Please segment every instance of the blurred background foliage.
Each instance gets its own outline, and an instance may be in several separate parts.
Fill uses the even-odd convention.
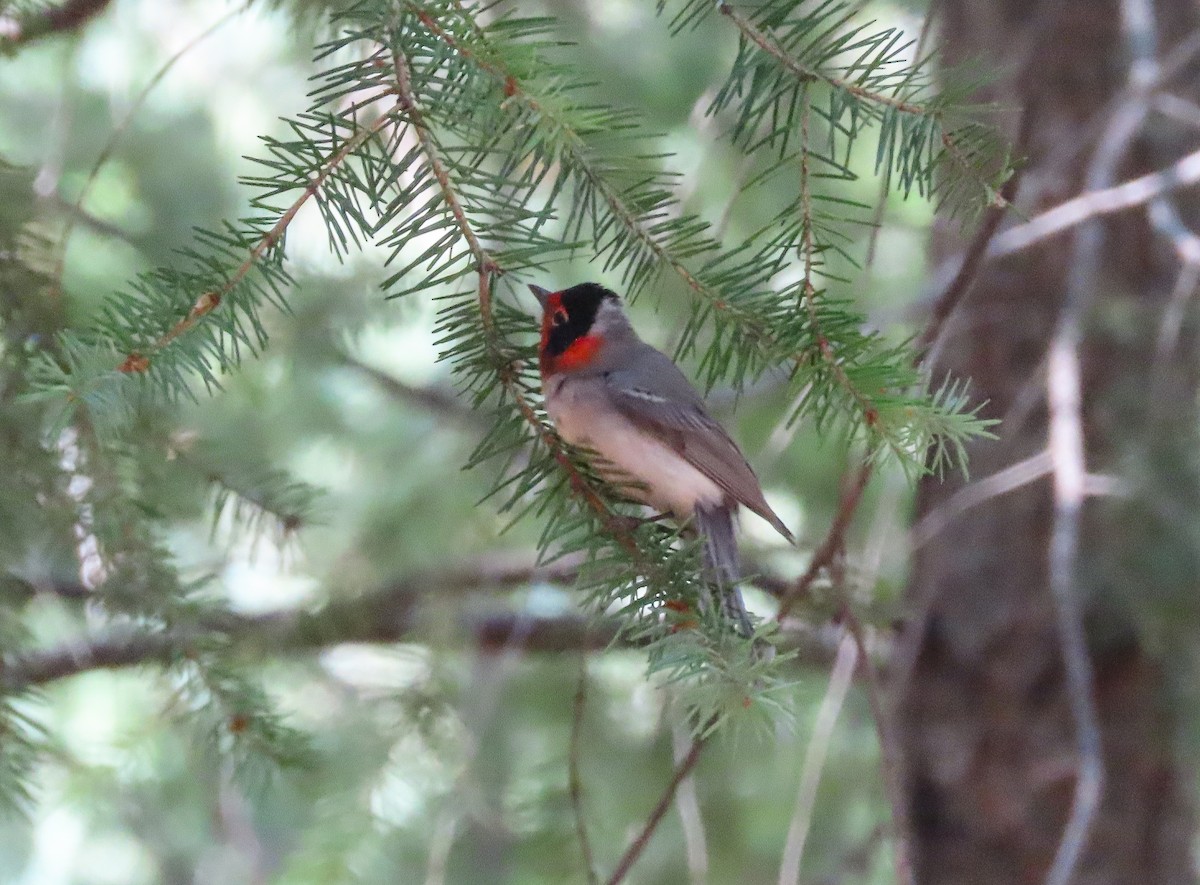
[[[434,344],[435,305],[429,298],[383,299],[381,249],[331,256],[321,220],[308,206],[288,233],[291,313],[268,312],[271,346],[207,396],[173,410],[168,450],[140,496],[171,529],[164,540],[182,576],[247,616],[358,598],[392,582],[428,581],[419,641],[294,650],[265,647],[237,662],[263,686],[297,740],[288,765],[245,769],[221,748],[241,726],[234,712],[201,727],[189,712],[205,705],[175,666],[89,671],[13,701],[39,752],[25,802],[0,820],[0,881],[36,885],[123,883],[515,882],[585,881],[569,803],[567,758],[581,654],[476,647],[459,627],[458,613],[496,608],[550,615],[575,612],[576,596],[552,579],[439,588],[438,575],[464,564],[531,566],[540,529],[537,520],[509,521],[482,499],[493,487],[492,467],[462,470],[487,425],[455,391]],[[285,135],[279,119],[306,107],[314,41],[324,32],[329,3],[228,6],[206,2],[117,0],[79,32],[31,43],[0,59],[0,147],[6,231],[25,219],[29,265],[53,279],[61,236],[71,222],[60,293],[22,332],[34,343],[58,327],[86,327],[108,296],[138,274],[174,262],[196,228],[247,214],[249,194],[238,183],[264,135]],[[754,231],[786,203],[732,201],[752,171],[703,114],[737,52],[736,35],[716,21],[673,39],[652,5],[628,0],[543,3],[563,41],[562,55],[607,103],[639,109],[664,136],[682,205],[737,235]],[[793,666],[784,717],[770,731],[721,734],[699,764],[692,799],[702,814],[708,882],[774,882],[793,812],[801,767],[828,678],[832,654]],[[662,791],[681,734],[670,690],[646,683],[643,653],[614,650],[590,656],[580,763],[587,822],[599,869],[608,869]],[[742,527],[750,555],[774,574],[794,580],[832,518],[850,453],[843,438],[785,424],[790,395],[768,376],[739,396],[718,387],[713,409],[744,445],[774,505],[803,541],[791,551],[752,517]],[[876,736],[866,699],[854,688],[833,734],[803,861],[803,881],[888,881],[890,868]],[[0,531],[24,560],[8,560],[8,624],[26,647],[55,647],[99,621],[80,590],[80,549],[73,525],[17,525],[0,494]],[[887,198],[868,262],[869,225],[850,229],[846,250],[863,268],[828,255],[837,290],[899,342],[925,296],[923,256],[933,208],[920,199]],[[904,576],[908,480],[886,465],[872,484],[853,539],[858,601],[883,625]],[[686,813],[669,815],[633,876],[641,883],[697,882],[695,834],[685,835]],[[638,300],[635,323],[664,350],[677,340],[688,313],[666,283],[659,297]],[[270,471],[287,472],[302,520],[234,518]],[[859,180],[835,185],[840,196],[873,206],[881,197],[871,144],[860,144],[851,159]],[[863,16],[919,33],[922,21],[911,3],[865,3]],[[838,634],[819,586],[812,604],[815,640],[832,650]],[[559,264],[549,286],[603,276],[582,257]],[[101,152],[113,143],[76,219],[72,208]],[[214,471],[240,479],[239,495],[224,495],[209,482]],[[768,614],[772,603],[751,589],[751,607]],[[69,471],[69,450],[46,453]],[[5,432],[22,422],[19,410],[6,414]],[[10,335],[5,359],[21,355]]]

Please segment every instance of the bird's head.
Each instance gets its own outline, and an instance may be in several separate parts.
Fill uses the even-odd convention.
[[[630,329],[619,298],[614,292],[594,283],[582,283],[560,291],[550,291],[535,285],[529,287],[539,302],[543,311],[539,349],[539,365],[543,376],[587,368],[596,361],[605,342],[615,333]]]

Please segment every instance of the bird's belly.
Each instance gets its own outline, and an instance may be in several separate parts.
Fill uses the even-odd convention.
[[[594,394],[581,396],[582,391],[573,389],[574,385],[565,382],[547,397],[547,410],[562,438],[574,445],[593,451],[600,457],[593,459],[593,465],[606,480],[620,487],[627,496],[663,511],[670,511],[682,519],[691,516],[697,502],[716,503],[725,498],[722,490],[710,479],[658,438],[640,429],[614,408],[602,404],[604,399]]]

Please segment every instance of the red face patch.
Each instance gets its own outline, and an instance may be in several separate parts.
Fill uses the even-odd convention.
[[[548,294],[545,300],[541,331],[541,341],[539,349],[539,367],[543,378],[556,373],[575,371],[588,366],[594,361],[602,344],[601,337],[577,333],[583,329],[576,330],[571,327],[571,318],[563,304],[561,291]],[[568,337],[572,334],[579,334],[572,340]]]

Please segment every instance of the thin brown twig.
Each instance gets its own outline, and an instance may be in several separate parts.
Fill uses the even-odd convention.
[[[682,780],[675,794],[675,803],[681,826],[688,871],[691,885],[705,885],[708,875],[708,854],[705,828],[694,776],[689,776]],[[679,764],[689,748],[689,731],[684,723],[676,722],[670,726],[673,758],[673,764]]]
[[[489,346],[496,346],[495,322],[492,307],[491,276],[500,271],[500,267],[483,247],[469,221],[431,131],[417,102],[411,79],[411,72],[406,58],[402,53],[393,49],[393,68],[396,75],[396,91],[424,152],[426,160],[438,183],[444,199],[472,255],[476,259],[479,278],[478,298],[481,317]]]
[[[658,825],[669,810],[674,801],[675,794],[681,782],[690,774],[697,764],[708,739],[709,729],[706,727],[695,737],[687,754],[675,769],[669,782],[638,834],[630,844],[618,862],[606,885],[619,885],[645,850]]]
[[[797,601],[809,590],[822,568],[829,565],[838,551],[844,546],[844,536],[873,469],[870,462],[864,462],[857,480],[842,498],[837,515],[825,539],[814,553],[807,570],[781,600],[775,619],[782,621]],[[806,91],[802,99],[800,184],[803,224],[804,304],[821,352],[833,368],[837,377],[849,384],[844,372],[837,362],[819,326],[815,302],[816,292],[812,282],[814,246],[810,202],[809,156],[807,151],[809,102]],[[848,387],[853,392],[853,384]]]
[[[271,229],[259,239],[249,252],[246,258],[219,289],[202,293],[185,316],[159,338],[145,351],[135,351],[128,353],[118,367],[118,371],[135,374],[150,370],[152,355],[189,330],[219,306],[224,298],[245,278],[268,250],[280,241],[299,211],[322,187],[329,176],[349,158],[351,154],[383,128],[390,121],[390,115],[382,114],[370,126],[360,129],[350,138],[325,163],[315,178],[310,181],[296,200],[284,211]]]
[[[907,811],[908,805],[903,789],[900,764],[901,752],[890,724],[883,701],[882,681],[868,646],[866,630],[853,607],[853,602],[846,583],[844,550],[833,558],[829,568],[834,595],[841,604],[840,616],[853,639],[862,671],[866,674],[867,692],[877,733],[880,750],[884,792],[888,799],[891,813],[891,829],[894,842],[893,862],[896,885],[913,885],[910,846],[911,830]]]
[[[568,785],[575,827],[587,879],[589,885],[599,885],[599,878],[596,870],[585,818],[582,777],[580,767],[582,748],[582,737],[588,685],[587,658],[586,653],[581,653],[578,682],[573,704],[568,760]]]
[[[860,465],[856,476],[852,482],[845,487],[833,522],[824,539],[814,552],[806,570],[783,597],[776,615],[776,621],[783,621],[797,602],[806,595],[821,571],[829,566],[845,544],[845,536],[867,485],[873,473],[874,462],[865,459]]]
[[[1017,194],[1023,173],[1023,167],[1018,167],[999,190],[1003,201],[989,206],[963,257],[962,262],[954,277],[935,303],[926,325],[913,345],[915,360],[919,364],[938,341],[951,315],[970,290],[979,273],[988,254],[988,248],[997,235],[1000,225]],[[1023,111],[1014,148],[1018,156],[1024,155],[1032,135],[1034,114],[1028,104]]]

